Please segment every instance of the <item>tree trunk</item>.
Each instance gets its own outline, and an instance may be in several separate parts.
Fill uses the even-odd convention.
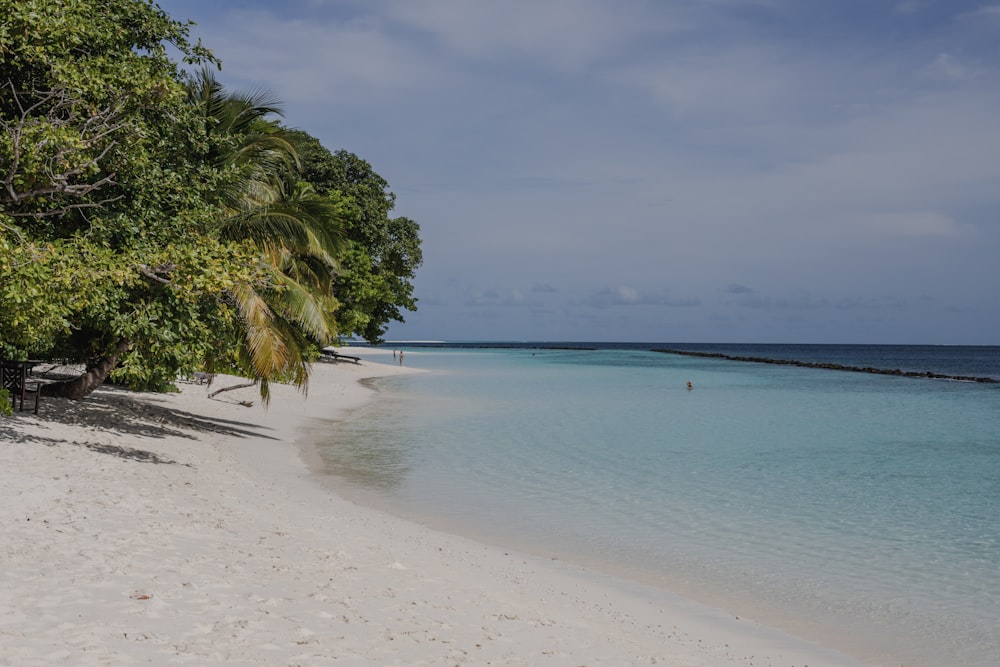
[[[107,376],[117,365],[120,355],[128,350],[130,343],[126,340],[121,340],[110,355],[102,357],[87,367],[86,371],[80,376],[71,380],[42,385],[42,395],[61,397],[76,400],[83,398],[92,392],[103,383]]]

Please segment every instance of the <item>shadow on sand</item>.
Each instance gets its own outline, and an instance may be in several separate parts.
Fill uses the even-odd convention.
[[[30,424],[60,424],[81,427],[86,430],[149,438],[178,437],[198,441],[203,434],[220,434],[226,436],[277,439],[267,433],[265,428],[237,421],[210,417],[142,401],[125,389],[105,386],[84,399],[77,401],[51,397],[43,399],[39,416],[16,412],[10,417],[0,417],[0,439],[25,443],[36,443],[51,446],[70,444],[85,447],[95,452],[133,461],[158,464],[179,464],[147,450],[102,443],[73,441],[45,436],[35,428],[25,428]]]

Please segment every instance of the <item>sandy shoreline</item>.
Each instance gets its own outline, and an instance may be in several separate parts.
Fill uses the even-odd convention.
[[[296,444],[313,419],[333,419],[373,397],[359,380],[402,371],[385,350],[365,350],[363,363],[317,364],[308,397],[277,386],[269,410],[262,409],[254,389],[233,391],[209,401],[205,386],[183,384],[181,394],[152,395],[103,388],[81,403],[44,399],[38,418],[26,412],[0,420],[0,519],[5,530],[0,555],[0,665],[94,664],[427,665],[622,665],[626,664],[715,665],[858,665],[836,653],[670,595],[627,586],[575,568],[441,533],[344,500],[317,483]]]

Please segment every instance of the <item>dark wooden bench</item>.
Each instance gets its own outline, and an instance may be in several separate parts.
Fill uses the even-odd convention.
[[[20,401],[20,411],[24,410],[25,399],[34,396],[34,413],[38,414],[39,401],[41,393],[41,381],[31,379],[31,369],[39,362],[29,361],[1,361],[0,366],[0,384],[9,391],[12,405],[15,409]]]
[[[356,364],[360,362],[361,358],[356,356],[344,355],[331,350],[322,350],[321,353],[325,359],[327,358],[333,361],[351,361]]]

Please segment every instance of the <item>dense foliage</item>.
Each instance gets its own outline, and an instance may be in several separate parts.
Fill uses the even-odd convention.
[[[266,394],[268,381],[306,382],[309,360],[339,332],[380,336],[388,319],[400,319],[398,308],[414,308],[409,281],[420,256],[415,223],[408,224],[406,260],[396,261],[387,186],[360,160],[382,197],[367,198],[359,182],[304,177],[299,137],[278,126],[279,107],[270,99],[227,93],[206,68],[190,77],[167,54],[166,45],[174,45],[188,65],[215,65],[211,52],[188,40],[188,28],[146,0],[0,0],[0,211],[0,357],[62,357],[88,363],[88,370],[78,381],[49,390],[76,398],[90,391],[108,375],[135,388],[168,388],[178,375],[202,369],[231,371],[254,379]],[[309,150],[331,155],[316,143]]]
[[[334,289],[335,296],[342,304],[338,314],[339,331],[343,334],[359,336],[373,343],[380,342],[390,321],[404,321],[401,309],[416,310],[412,281],[422,261],[418,223],[406,217],[391,218],[390,214],[395,204],[395,195],[388,190],[388,183],[374,171],[369,163],[350,152],[342,150],[332,153],[308,134],[295,133],[303,163],[302,175],[320,194],[331,195],[338,194],[343,197],[347,240],[345,249],[340,258],[340,269]]]

